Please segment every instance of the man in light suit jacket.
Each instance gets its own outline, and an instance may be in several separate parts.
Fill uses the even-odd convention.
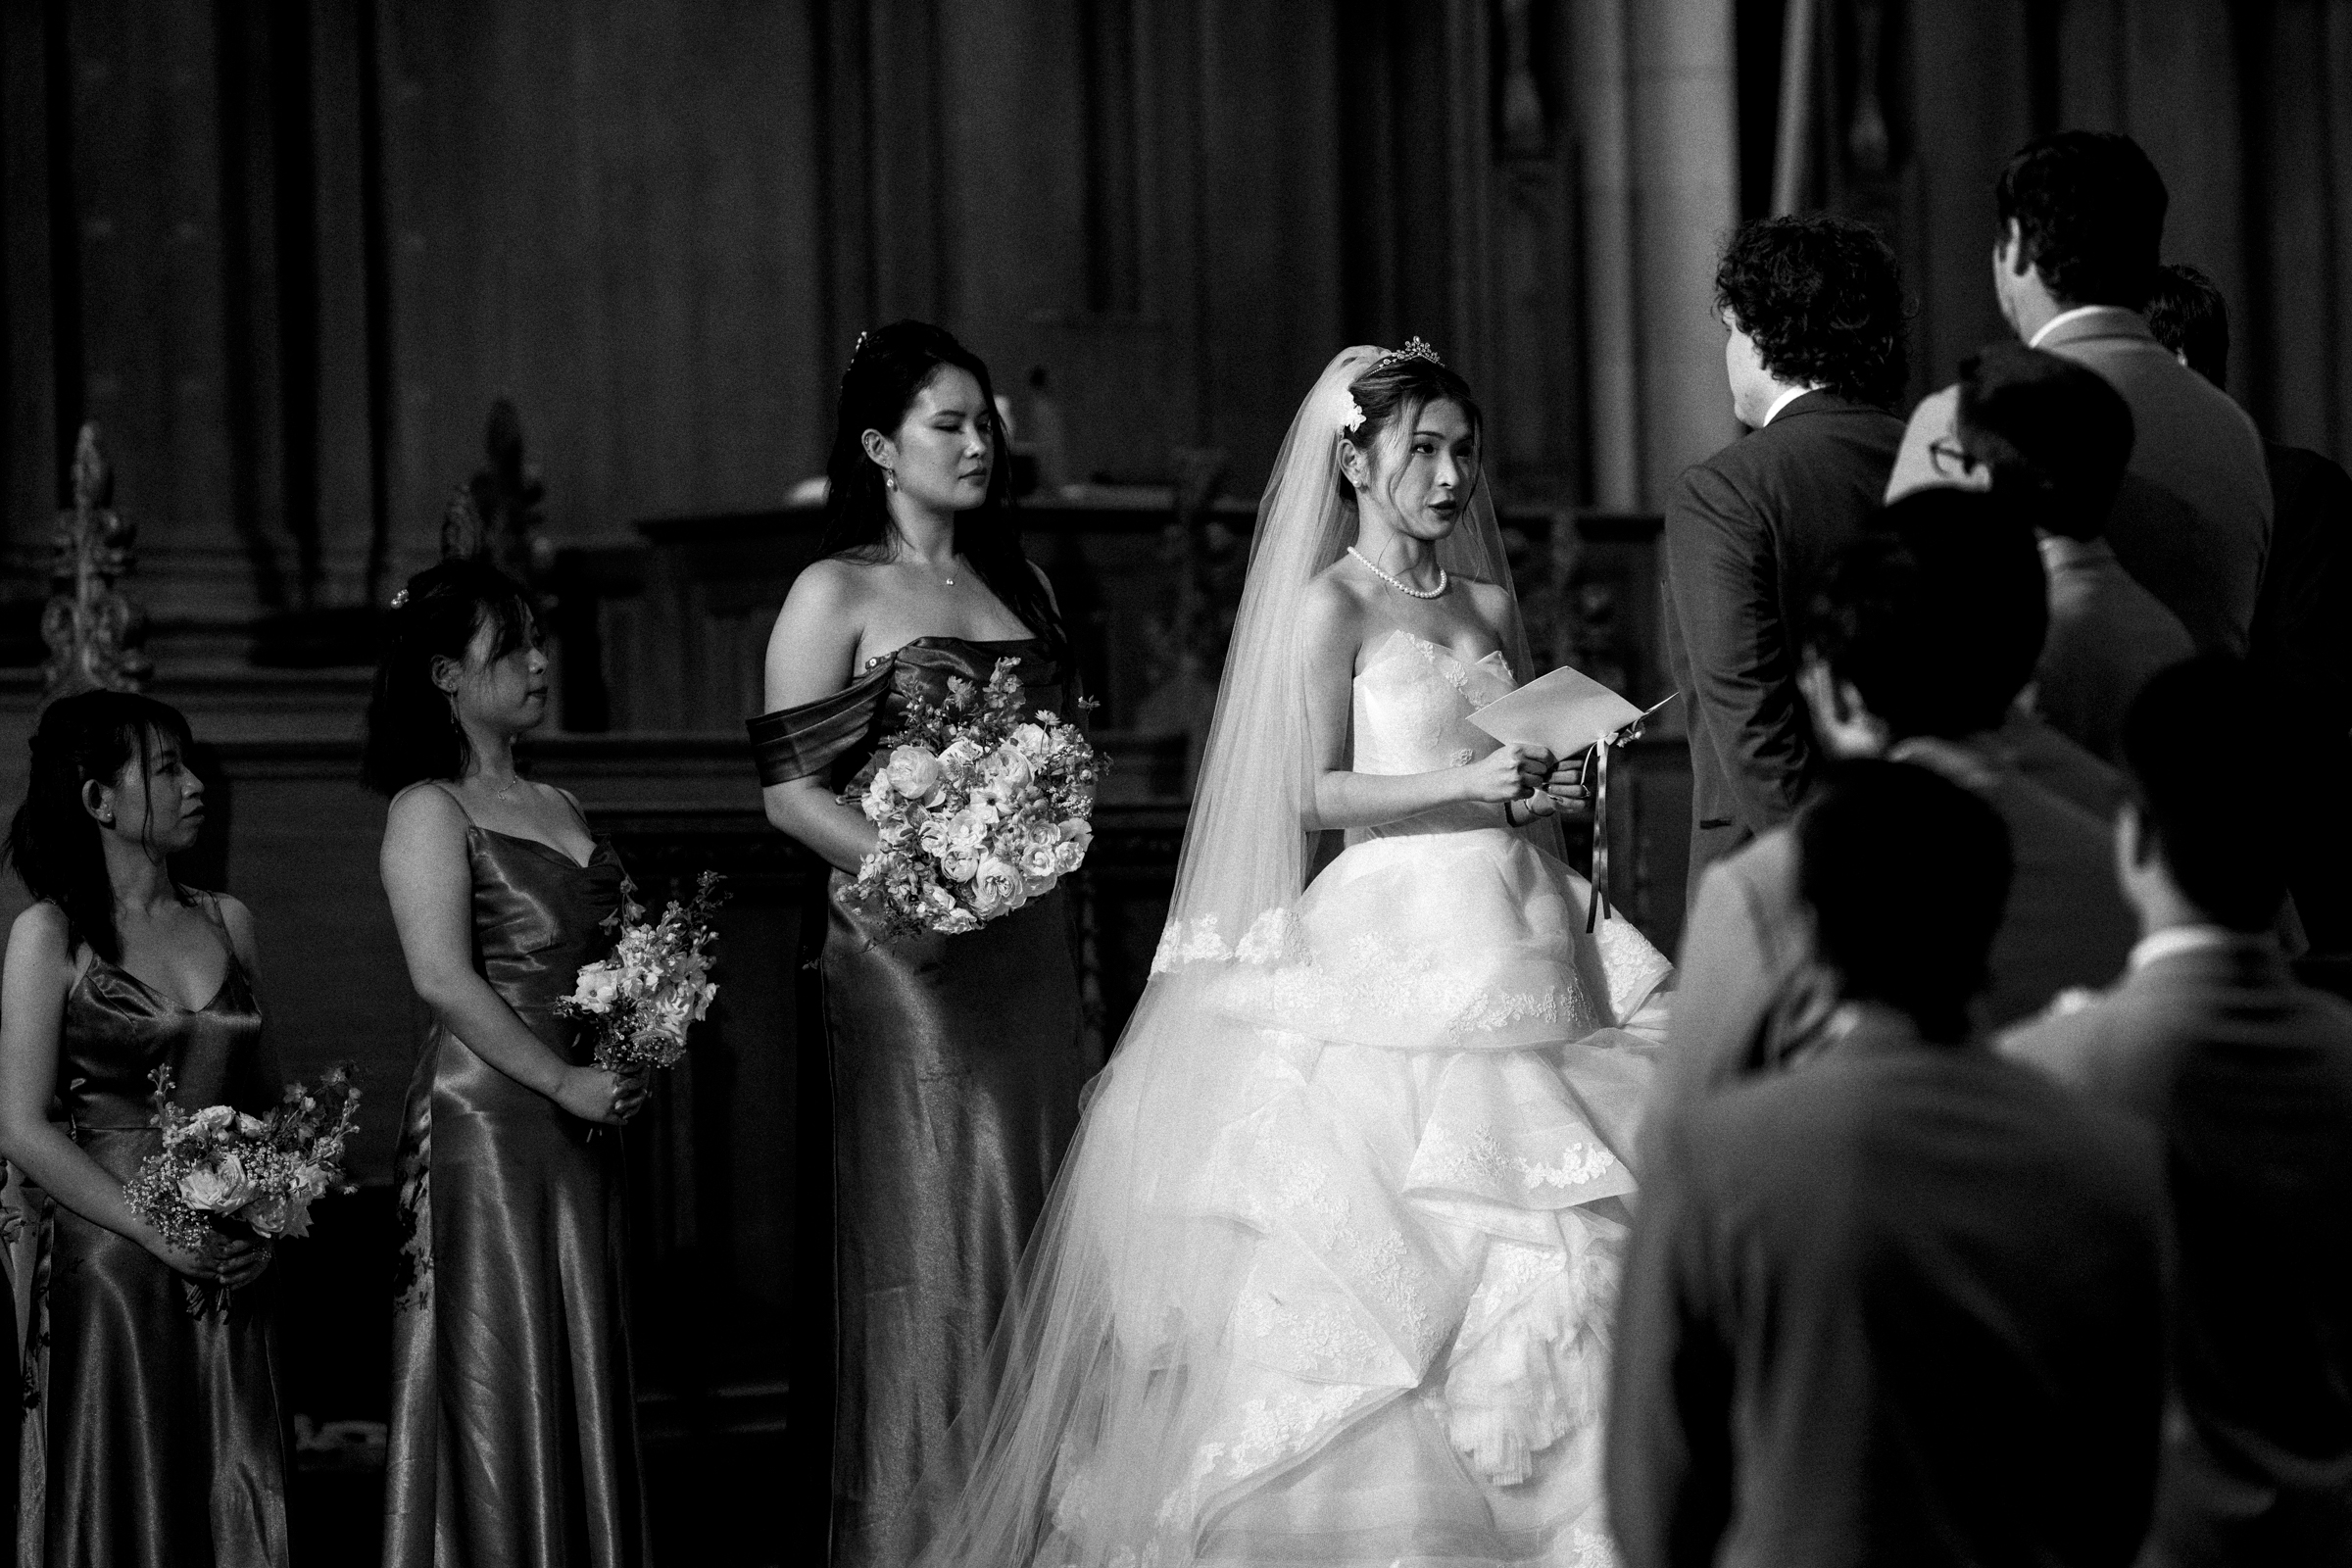
[[[2156,279],[2167,195],[2162,179],[2136,143],[2122,134],[2067,130],[2033,141],[2011,158],[1995,181],[1999,231],[1993,253],[1994,284],[2003,315],[2025,343],[2086,366],[2113,386],[2130,406],[2136,433],[2128,485],[2109,517],[2105,535],[2125,568],[2180,617],[2201,650],[2246,651],[2272,528],[2273,507],[2260,439],[2249,417],[2221,390],[2189,370],[2153,337],[2141,313]]]
[[[1931,488],[1886,508],[1883,524],[1841,557],[1813,618],[1803,684],[1815,730],[1834,757],[1888,757],[1934,769],[1994,807],[2014,846],[2016,877],[1995,942],[1979,1018],[1988,1028],[2008,1025],[2038,1012],[2062,990],[2104,984],[2120,971],[2136,930],[2112,877],[2109,825],[2023,775],[2002,737],[2005,717],[2036,662],[2046,614],[2042,573],[2030,529],[2010,499],[1990,493]],[[1785,828],[1769,832],[1708,872],[1686,928],[1659,1106],[1668,1107],[1789,1062],[1819,1042],[1826,1012],[1823,978],[1797,900],[1795,843]]]
[[[1969,469],[2032,507],[2048,582],[2049,627],[2027,701],[2034,711],[2101,759],[2116,759],[2123,714],[2151,674],[2194,656],[2196,647],[2180,618],[2124,568],[2103,534],[2135,443],[2130,407],[2096,373],[2056,356],[2011,344],[1995,344],[1963,362],[1954,433]]]
[[[1803,904],[1835,990],[1833,1040],[1799,1069],[1751,1081],[1682,1108],[1653,1131],[1620,1290],[1605,1455],[1610,1523],[1626,1568],[1938,1568],[1997,1563],[2125,1568],[2147,1529],[2163,1391],[2161,1178],[2146,1131],[1993,1055],[1969,1033],[1967,1004],[1999,916],[2008,861],[2001,821],[1981,800],[1921,768],[1863,760],[1831,770],[1794,823]]]
[[[1875,230],[1849,220],[1811,216],[1753,222],[1739,230],[1718,268],[1717,306],[1727,330],[1727,372],[1736,414],[1752,431],[1681,475],[1666,501],[1664,526],[1668,659],[1684,702],[1694,786],[1690,886],[1694,890],[1707,865],[1789,817],[1822,760],[1805,725],[1796,680],[1802,617],[1823,572],[1874,512],[1903,427],[1887,411],[1905,376],[1901,286],[1893,252]]]
[[[2293,831],[2277,808],[2278,788],[2258,765],[2223,776],[2179,765],[2179,742],[2224,712],[2258,735],[2277,707],[2266,684],[2243,666],[2216,656],[2155,676],[2130,713],[2124,745],[2137,799],[2118,816],[2116,867],[2144,932],[2125,979],[2095,1004],[2034,1024],[2002,1042],[2005,1052],[2149,1124],[2164,1140],[2177,1247],[2173,1355],[2176,1415],[2168,1424],[2156,1527],[2145,1568],[2197,1564],[2306,1568],[2352,1563],[2352,1005],[2296,983],[2271,931],[2282,902]]]

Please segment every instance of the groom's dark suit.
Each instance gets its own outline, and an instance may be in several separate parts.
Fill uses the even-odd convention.
[[[1607,1465],[1610,1522],[1626,1568],[1825,1568],[2003,1564],[2124,1568],[2147,1527],[2163,1387],[2160,1177],[2146,1131],[1981,1048],[1928,1045],[1900,1015],[1877,1009],[1806,1065],[1731,1089],[1669,1116],[1648,1145],[1618,1310]]]
[[[2145,959],[2097,1005],[2036,1024],[2004,1040],[2003,1050],[2153,1125],[2165,1142],[2180,1261],[2175,1322],[2175,1382],[2183,1411],[2169,1425],[2151,1563],[2278,1568],[2352,1562],[2352,1006],[2294,983],[2274,942],[2201,931],[2171,953]]]
[[[1682,473],[1667,500],[1663,532],[1670,612],[1665,625],[1671,675],[1684,694],[1694,791],[1689,887],[1694,892],[1707,865],[1790,816],[1820,764],[1796,684],[1804,617],[1824,572],[1879,507],[1905,426],[1883,410],[1816,390],[1794,399],[1766,424]]]

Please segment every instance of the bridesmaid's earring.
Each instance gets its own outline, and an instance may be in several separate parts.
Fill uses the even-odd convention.
[[[895,470],[885,469],[884,474],[886,489],[895,492],[898,487]]]

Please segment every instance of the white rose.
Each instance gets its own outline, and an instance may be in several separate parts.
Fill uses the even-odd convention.
[[[904,745],[893,749],[885,769],[891,785],[901,795],[918,800],[927,796],[943,782],[945,771],[938,757],[927,748],[914,745]]]
[[[944,934],[961,934],[977,929],[982,922],[971,911],[960,906],[935,921],[935,928]]]
[[[987,842],[989,831],[997,819],[997,812],[981,804],[975,803],[955,813],[950,819],[946,836],[946,848],[952,852],[970,853],[979,851]]]
[[[233,1123],[236,1113],[231,1106],[223,1104],[216,1104],[199,1110],[189,1119],[188,1130],[193,1135],[208,1136],[225,1131]]]
[[[246,1178],[240,1161],[231,1153],[196,1166],[181,1177],[179,1184],[180,1197],[193,1208],[204,1213],[229,1213],[253,1199],[254,1190]]]
[[[967,736],[953,742],[939,754],[939,760],[951,778],[959,775],[966,770],[984,755],[983,749]]]
[[[871,821],[878,821],[892,812],[896,805],[896,794],[886,770],[877,770],[870,779],[861,802],[862,813]]]
[[[1010,799],[1029,787],[1034,778],[1034,770],[1027,757],[1015,746],[1007,745],[997,750],[982,764],[983,777],[992,784],[1003,798]]]
[[[1011,732],[1009,743],[1025,756],[1034,759],[1048,754],[1048,731],[1036,723],[1024,723],[1015,726]]]
[[[981,861],[980,851],[950,850],[942,856],[940,861],[942,875],[954,883],[969,882],[977,874]]]
[[[236,1117],[236,1126],[239,1134],[246,1139],[257,1140],[264,1136],[267,1129],[262,1119],[247,1113],[239,1113]]]
[[[1075,842],[1065,840],[1056,845],[1054,852],[1057,873],[1066,875],[1079,869],[1084,859],[1084,848]]]
[[[1020,907],[1028,900],[1023,881],[1017,866],[992,855],[981,861],[972,884],[973,910],[984,920]]]
[[[1061,821],[1056,829],[1061,839],[1066,843],[1074,844],[1081,856],[1091,847],[1094,831],[1089,821],[1082,817],[1070,817]]]
[[[1056,836],[1041,835],[1031,839],[1020,851],[1016,863],[1033,897],[1050,888],[1060,870],[1057,854],[1060,842]]]
[[[264,1236],[274,1237],[287,1233],[289,1225],[296,1219],[296,1206],[286,1195],[272,1194],[254,1200],[241,1216],[257,1232]]]

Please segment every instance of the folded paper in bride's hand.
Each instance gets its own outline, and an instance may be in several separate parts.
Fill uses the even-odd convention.
[[[1645,711],[1619,694],[1572,667],[1563,666],[1520,687],[1468,715],[1469,722],[1503,743],[1544,746],[1557,759],[1570,759],[1647,715]]]

